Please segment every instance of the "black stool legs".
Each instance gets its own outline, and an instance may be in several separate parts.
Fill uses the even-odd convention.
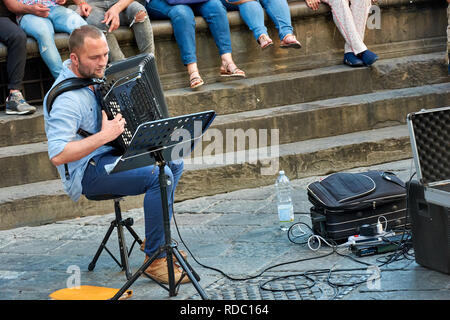
[[[121,198],[114,198],[115,216],[115,220],[112,221],[110,226],[93,259],[89,265],[87,270],[92,271],[95,267],[96,263],[103,250],[106,250],[107,252],[113,259],[125,272],[127,279],[130,279],[132,275],[131,270],[129,263],[128,258],[131,253],[136,242],[140,245],[142,244],[142,241],[136,233],[131,227],[134,222],[132,218],[122,219],[120,204]],[[116,227],[118,236],[120,255],[120,263],[116,258],[110,251],[106,246],[107,243],[114,229]],[[129,251],[126,245],[124,234],[124,226],[130,233],[134,239]]]

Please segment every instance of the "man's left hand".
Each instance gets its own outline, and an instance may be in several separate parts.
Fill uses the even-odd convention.
[[[90,14],[92,10],[92,8],[88,3],[84,2],[83,2],[78,5],[78,7],[80,16],[84,17],[88,17]]]
[[[104,20],[100,22],[104,23],[109,26],[109,28],[108,32],[111,32],[115,30],[120,26],[120,22],[119,15],[120,11],[119,11],[113,6],[105,13]]]

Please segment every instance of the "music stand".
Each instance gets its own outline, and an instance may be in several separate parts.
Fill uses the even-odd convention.
[[[159,180],[163,213],[163,218],[165,238],[165,243],[133,274],[111,300],[117,300],[143,273],[169,292],[169,296],[175,296],[179,285],[185,274],[175,283],[173,263],[173,254],[177,259],[180,265],[198,292],[202,299],[209,299],[199,284],[200,278],[194,270],[180,253],[176,244],[171,242],[169,207],[167,193],[168,180],[164,170],[167,161],[177,160],[189,154],[194,148],[197,141],[209,127],[215,117],[215,111],[207,111],[198,113],[153,121],[141,124],[137,129],[124,155],[120,157],[109,172],[112,173],[155,164],[159,167]],[[144,272],[158,256],[165,252],[169,276],[169,288],[151,277]],[[183,139],[180,143],[179,138]]]

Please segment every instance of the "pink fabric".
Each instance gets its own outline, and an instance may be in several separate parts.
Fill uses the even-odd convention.
[[[337,27],[346,41],[345,48],[345,53],[351,52],[358,54],[368,49],[367,48],[363,41],[368,16],[371,5],[371,0],[321,0],[331,7],[333,18]]]

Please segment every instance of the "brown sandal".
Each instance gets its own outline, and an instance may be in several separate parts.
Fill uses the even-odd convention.
[[[240,69],[232,62],[224,66],[222,65],[220,68],[220,76],[225,77],[244,77],[246,76],[244,71]],[[232,69],[230,68],[228,68],[232,65],[233,65],[236,67]]]
[[[189,75],[190,77],[190,88],[193,89],[194,89],[203,85],[204,83],[203,79],[201,78],[199,73],[198,71],[194,71]],[[195,75],[196,74],[198,75]]]
[[[273,43],[272,39],[267,35],[265,34],[261,34],[258,39],[257,41],[261,48],[262,49],[264,49],[272,45]]]
[[[283,48],[294,48],[299,49],[302,47],[301,44],[296,38],[293,34],[287,34],[283,39],[280,44],[280,47]]]

